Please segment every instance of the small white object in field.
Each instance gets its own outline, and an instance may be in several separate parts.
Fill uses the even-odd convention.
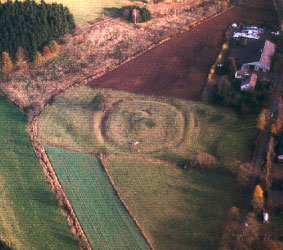
[[[265,223],[269,223],[269,216],[267,212],[263,212],[263,222]]]

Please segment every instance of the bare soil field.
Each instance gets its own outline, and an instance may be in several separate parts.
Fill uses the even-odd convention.
[[[234,22],[269,26],[277,24],[277,19],[273,4],[268,0],[259,0],[257,1],[247,1],[241,5],[231,9],[226,12],[199,25],[181,34],[167,42],[151,50],[139,57],[103,76],[89,83],[90,87],[100,87],[126,91],[138,94],[142,94],[180,98],[194,100],[200,100],[201,94],[205,85],[208,72],[216,57],[219,51],[224,31],[228,25]]]

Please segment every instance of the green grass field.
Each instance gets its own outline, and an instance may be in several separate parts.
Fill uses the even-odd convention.
[[[123,198],[138,221],[145,230],[147,235],[151,240],[155,249],[166,250],[182,249],[205,250],[216,250],[221,236],[223,224],[227,218],[229,208],[237,204],[240,198],[238,193],[235,187],[236,181],[232,174],[226,171],[220,170],[209,172],[192,169],[185,171],[179,168],[170,166],[165,166],[149,161],[109,156],[106,160],[107,167],[118,189],[121,193]]]
[[[0,248],[5,245],[13,249],[26,250],[35,249],[64,249],[69,250],[74,249],[78,249],[78,245],[74,240],[67,226],[66,220],[61,213],[54,197],[46,181],[41,167],[38,163],[33,151],[28,135],[26,127],[26,116],[22,113],[13,105],[0,96],[0,140],[1,144],[0,149],[0,239]]]
[[[50,3],[54,2],[63,4],[63,5],[68,7],[72,14],[74,15],[76,23],[83,23],[94,20],[95,19],[101,17],[101,15],[104,9],[105,8],[122,7],[122,6],[131,4],[131,1],[125,0],[45,0],[46,3]]]
[[[92,21],[97,18],[102,17],[102,13],[103,13],[105,8],[119,8],[123,6],[133,4],[133,1],[129,0],[45,0],[46,3],[55,3],[62,4],[67,7],[68,7],[71,12],[74,16],[76,23],[85,23],[91,21]],[[36,2],[40,2],[40,0],[36,0]],[[3,3],[6,0],[2,0]]]
[[[93,89],[86,87],[80,87],[69,91],[62,95],[57,97],[52,105],[46,108],[39,120],[37,129],[42,143],[47,147],[51,146],[80,152],[92,155],[99,153],[107,153],[106,164],[122,196],[139,223],[140,223],[156,249],[164,250],[179,249],[216,249],[221,235],[221,229],[231,206],[238,205],[240,198],[236,188],[236,181],[233,174],[240,162],[245,161],[251,156],[251,146],[255,133],[255,117],[243,118],[230,110],[189,101],[157,98],[104,89]],[[50,153],[50,148],[48,152],[51,160],[59,151],[62,156],[61,160],[52,164],[57,168],[62,168],[62,173],[58,175],[61,182],[69,176],[76,176],[75,184],[69,185],[70,189],[80,190],[77,200],[72,202],[75,207],[78,202],[77,213],[84,217],[86,209],[81,205],[84,195],[88,197],[90,185],[88,178],[92,175],[93,167],[87,169],[86,165],[94,166],[81,156],[95,161],[91,156],[78,155],[57,149]],[[217,158],[220,168],[214,171],[202,171],[192,168],[185,170],[174,166],[181,161],[193,159],[197,155],[204,152],[211,154]],[[105,189],[104,185],[110,185],[102,172],[101,179],[95,182],[98,189]],[[97,220],[87,220],[93,230],[97,230]],[[161,160],[169,160],[175,163],[168,166]],[[66,189],[68,197],[76,196]],[[104,100],[104,105],[100,106],[98,100]],[[136,146],[132,146],[133,141],[139,142]],[[106,106],[106,110],[102,111],[101,106]],[[104,98],[98,98],[99,94],[103,94]],[[81,174],[81,164],[85,165]],[[75,169],[79,164],[80,172]],[[114,220],[120,220],[117,214]],[[86,232],[87,236],[93,234]]]
[[[97,90],[83,87],[74,89],[57,98],[54,104],[46,109],[39,122],[38,131],[41,139],[44,144],[70,149],[74,149],[88,153],[97,153],[105,151],[116,154],[135,154],[159,158],[174,161],[193,159],[199,152],[206,152],[216,157],[220,165],[231,169],[235,168],[241,161],[245,161],[251,155],[251,146],[255,131],[254,117],[242,118],[230,110],[189,101],[161,99],[115,91]],[[95,108],[93,101],[99,92],[104,92],[107,97],[111,101],[112,109],[104,113]],[[139,141],[139,145],[135,147],[130,146],[132,141]]]
[[[56,148],[47,147],[47,152],[53,166],[62,186],[70,201],[85,233],[93,249],[145,249],[149,249],[137,227],[117,197],[103,169],[95,157],[76,152],[68,151]]]

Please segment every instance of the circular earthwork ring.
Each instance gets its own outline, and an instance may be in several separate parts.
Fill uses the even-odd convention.
[[[166,103],[156,101],[134,100],[124,100],[115,106],[115,108],[105,116],[101,123],[101,128],[104,141],[108,146],[117,148],[118,150],[126,152],[143,152],[145,153],[157,151],[176,145],[181,141],[184,135],[184,118],[182,112],[176,107]]]

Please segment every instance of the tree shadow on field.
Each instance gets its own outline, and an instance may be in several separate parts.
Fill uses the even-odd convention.
[[[174,212],[160,218],[156,224],[152,229],[151,233],[156,240],[162,244],[161,248],[176,249],[216,249],[221,236],[221,225],[225,220],[230,207],[237,204],[238,200],[233,198],[235,193],[233,181],[235,177],[227,170],[221,168],[210,172],[195,170],[185,172],[188,176],[192,185],[185,186],[177,183],[170,187],[173,193],[182,198],[179,203],[182,206],[176,205],[171,207]],[[168,204],[174,204],[169,201]]]
[[[54,232],[54,236],[60,241],[65,243],[67,245],[73,246],[78,245],[78,244],[74,238],[72,236],[70,232],[69,236],[67,236],[64,234],[58,233],[61,231],[57,230],[58,231]]]
[[[110,8],[105,8],[104,7],[103,12],[105,16],[117,17],[122,16],[122,15],[124,8],[125,7],[121,8],[112,7]]]
[[[53,206],[58,207],[57,201],[56,200],[52,193],[42,189],[35,189],[33,193],[33,200],[42,204],[46,206]]]

